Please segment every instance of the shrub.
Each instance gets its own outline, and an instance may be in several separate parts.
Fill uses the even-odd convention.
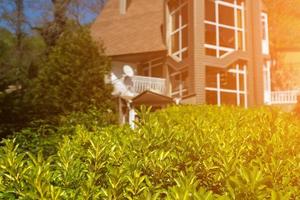
[[[43,156],[43,149],[38,153],[28,153],[14,140],[5,140],[0,150],[0,198],[7,199],[162,199],[176,199],[180,200],[195,199],[297,199],[300,195],[300,168],[299,164],[300,148],[300,124],[298,119],[288,114],[268,109],[262,109],[246,110],[237,108],[205,106],[186,106],[182,107],[173,107],[154,113],[142,112],[136,129],[132,130],[127,126],[122,127],[112,126],[103,128],[95,126],[92,130],[80,125],[76,126],[75,134],[66,135],[57,143],[57,151],[54,155],[47,157]],[[57,132],[65,130],[58,128]]]

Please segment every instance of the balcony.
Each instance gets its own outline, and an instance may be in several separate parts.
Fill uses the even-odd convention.
[[[293,90],[291,91],[275,91],[271,92],[271,100],[270,104],[275,104],[279,105],[286,104],[296,104],[297,102],[297,97],[300,93],[298,90]]]
[[[133,76],[131,80],[132,80],[132,84],[130,85],[128,85],[130,91],[134,93],[134,94],[138,94],[143,92],[147,90],[149,90],[163,95],[167,95],[166,79],[160,78],[151,77],[139,76]]]

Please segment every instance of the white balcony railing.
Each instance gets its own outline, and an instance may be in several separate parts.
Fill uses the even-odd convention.
[[[165,94],[165,96],[167,91],[166,86],[166,79],[160,78],[151,77],[139,76],[133,76],[132,79],[133,85],[132,89],[134,93],[138,94],[147,90],[152,90],[150,91],[156,92],[160,94]]]
[[[297,102],[297,97],[300,93],[300,91],[296,90],[291,90],[293,91],[275,91],[271,92],[271,104],[296,104]]]

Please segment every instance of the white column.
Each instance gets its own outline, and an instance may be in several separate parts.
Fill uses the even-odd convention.
[[[132,129],[136,128],[135,127],[135,124],[134,124],[136,113],[134,109],[135,108],[131,108],[129,112],[129,124]]]

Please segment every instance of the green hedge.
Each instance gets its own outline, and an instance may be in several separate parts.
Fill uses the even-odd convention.
[[[56,151],[50,156],[41,145],[39,153],[25,151],[24,144],[18,139],[5,140],[0,150],[0,199],[122,199],[176,199],[180,200],[195,199],[244,199],[296,199],[300,197],[300,121],[294,116],[267,108],[246,110],[237,108],[205,106],[185,106],[181,107],[173,107],[151,114],[144,108],[139,114],[140,119],[135,130],[125,127],[112,126],[103,128],[97,127],[87,129],[82,126],[77,126],[74,134],[68,134],[50,144]]]

